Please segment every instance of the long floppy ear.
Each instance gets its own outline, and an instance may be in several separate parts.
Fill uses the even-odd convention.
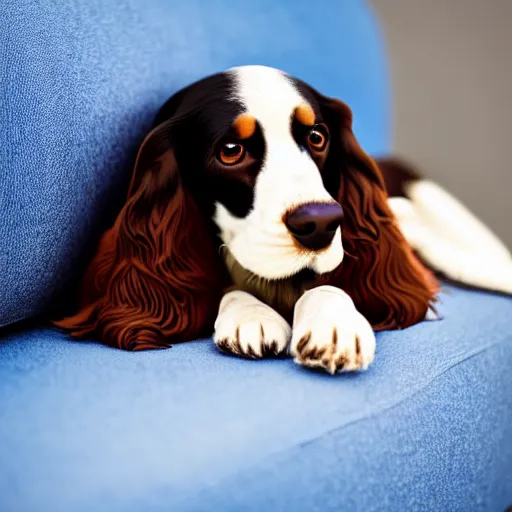
[[[376,330],[404,328],[424,319],[429,308],[435,300],[438,285],[432,273],[421,264],[404,238],[390,209],[382,175],[374,161],[360,147],[352,131],[352,114],[348,106],[335,99],[323,98],[324,115],[332,134],[330,150],[325,170],[327,188],[342,206],[345,215],[342,233],[345,256],[343,262],[331,275],[327,276],[326,281],[345,290],[351,297],[359,311],[367,318]]]
[[[96,335],[105,343],[127,350],[137,350],[166,347],[175,342],[191,340],[199,336],[211,334],[222,289],[223,273],[220,260],[214,245],[212,232],[182,181],[172,145],[172,121],[168,121],[156,127],[142,143],[137,157],[127,200],[112,228],[103,235],[98,250],[83,279],[79,313],[55,323],[77,337]]]

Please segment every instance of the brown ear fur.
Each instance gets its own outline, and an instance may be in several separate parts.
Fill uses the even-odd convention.
[[[127,201],[118,216],[112,228],[103,235],[98,250],[83,279],[79,310],[75,315],[54,323],[77,337],[96,336],[105,343],[127,350],[136,350],[167,347],[173,342],[184,341],[211,334],[222,290],[222,266],[213,242],[211,231],[202,217],[200,211],[182,182],[170,140],[171,123],[167,122],[154,129],[143,142],[138,154]]]
[[[332,166],[326,170],[339,176],[338,193],[334,196],[343,207],[345,216],[342,231],[345,256],[341,265],[331,274],[323,279],[323,283],[337,286],[345,290],[352,298],[356,307],[370,322],[376,330],[404,328],[422,321],[438,290],[438,285],[433,275],[416,257],[399,229],[387,202],[388,198],[382,176],[376,164],[360,147],[352,131],[352,113],[346,105],[337,100],[326,99],[331,117],[331,125],[335,125],[334,137],[339,137],[339,141],[333,140],[327,166]]]

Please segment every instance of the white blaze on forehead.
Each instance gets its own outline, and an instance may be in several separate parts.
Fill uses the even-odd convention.
[[[290,124],[291,116],[297,106],[305,101],[293,84],[283,72],[273,68],[262,66],[243,66],[230,70],[234,77],[236,85],[235,97],[246,107],[247,111],[259,121],[263,131],[273,136],[290,137]]]
[[[244,66],[229,70],[235,82],[234,96],[243,106],[245,111],[256,119],[262,129],[266,150],[260,173],[256,182],[255,191],[254,208],[258,209],[259,202],[265,201],[260,207],[262,215],[281,216],[290,208],[311,201],[333,201],[325,190],[319,170],[307,151],[299,147],[292,134],[292,118],[297,107],[307,102],[294,85],[289,76],[279,70],[263,66]]]

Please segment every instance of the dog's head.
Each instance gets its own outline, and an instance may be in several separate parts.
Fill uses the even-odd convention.
[[[387,203],[382,176],[372,159],[361,150],[353,134],[351,110],[340,101],[322,96],[307,84],[280,71],[260,66],[246,66],[208,77],[180,91],[167,102],[157,116],[156,126],[143,142],[137,157],[127,201],[111,230],[106,235],[84,281],[82,314],[60,323],[80,335],[99,330],[104,341],[126,348],[146,348],[191,338],[210,330],[223,286],[230,284],[218,255],[222,245],[241,268],[261,279],[272,281],[287,279],[307,270],[321,281],[345,288],[377,327],[404,326],[415,322],[426,311],[431,295],[419,265],[396,227]]]
[[[159,147],[174,152],[176,169],[199,207],[213,219],[222,241],[239,263],[250,272],[267,279],[281,279],[295,274],[307,267],[320,274],[334,270],[344,259],[340,231],[343,214],[342,206],[337,202],[340,168],[334,161],[340,157],[331,148],[346,138],[345,130],[350,131],[350,111],[339,102],[339,112],[334,112],[331,103],[305,84],[277,70],[259,66],[248,66],[233,69],[197,82],[172,98],[159,114],[159,125],[144,144],[152,146],[152,138],[164,139],[167,148]],[[135,172],[142,175],[147,172],[146,163],[138,166]],[[155,150],[151,150],[153,160],[159,156]]]

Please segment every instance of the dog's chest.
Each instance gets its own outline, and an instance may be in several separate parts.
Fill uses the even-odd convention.
[[[241,290],[249,293],[274,309],[290,322],[293,317],[293,312],[295,304],[305,291],[312,287],[313,283],[313,278],[306,273],[284,279],[274,280],[270,280],[259,277],[241,266],[224,245],[222,252],[225,264],[231,279],[231,286],[225,291]]]

